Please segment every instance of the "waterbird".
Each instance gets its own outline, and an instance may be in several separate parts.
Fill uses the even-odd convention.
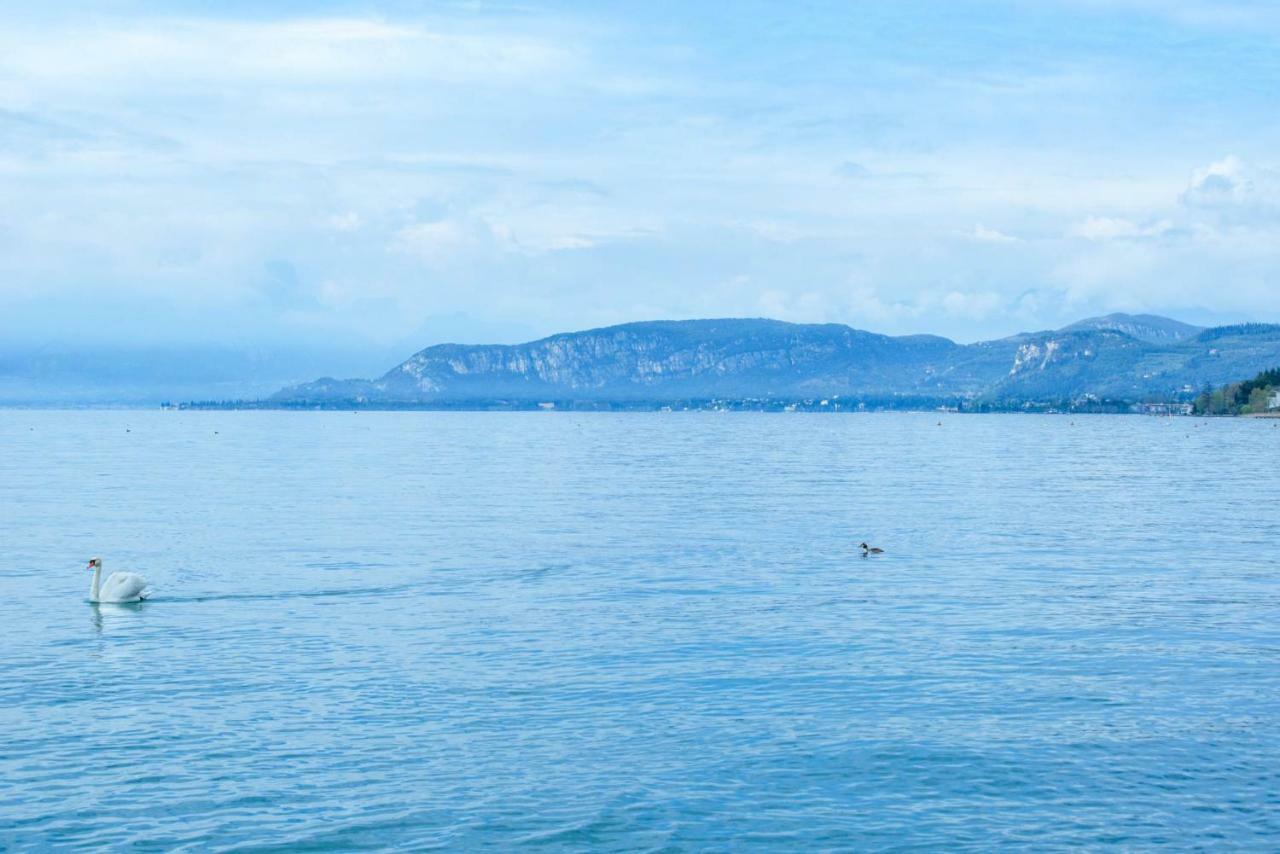
[[[872,554],[880,554],[885,551],[881,548],[869,546],[866,542],[862,542],[860,546],[863,551],[863,555],[866,556]]]
[[[140,574],[129,572],[114,572],[102,584],[101,580],[102,562],[100,558],[92,558],[86,568],[94,571],[90,591],[90,601],[96,603],[117,603],[138,602],[147,598],[151,594],[147,587],[148,581]]]

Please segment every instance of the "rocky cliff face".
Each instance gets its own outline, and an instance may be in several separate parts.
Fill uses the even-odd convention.
[[[766,320],[718,320],[638,323],[555,336],[519,345],[438,345],[419,352],[375,381],[324,379],[277,393],[277,401],[336,400],[401,403],[493,399],[661,400],[706,397],[777,397],[885,395],[992,397],[1141,396],[1234,379],[1280,362],[1280,326],[1251,326],[1182,334],[1196,328],[1155,317],[1128,323],[1123,316],[1112,316],[1058,330],[963,346],[935,336],[889,337],[834,324],[805,325]],[[1139,326],[1148,336],[1141,339],[1117,327]]]
[[[1135,401],[1147,397],[1166,397],[1251,376],[1269,364],[1280,364],[1280,326],[1259,324],[1205,329],[1190,337],[1144,341],[1117,330],[1070,331],[1042,334],[1020,345],[1008,375],[988,389],[988,397],[1018,399],[1070,398],[1087,394]]]
[[[513,347],[436,347],[420,352],[380,379],[389,391],[431,393],[468,386],[480,392],[500,385],[505,393],[546,388],[581,393],[646,394],[659,387],[692,393],[713,392],[723,388],[790,387],[807,381],[846,382],[853,374],[879,368],[895,374],[931,355],[941,355],[954,346],[940,339],[915,346],[841,326],[802,326],[762,321],[643,323],[565,335]]]

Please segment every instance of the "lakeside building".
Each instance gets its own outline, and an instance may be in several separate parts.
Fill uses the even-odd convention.
[[[1194,405],[1190,403],[1144,403],[1139,405],[1138,411],[1145,415],[1166,416],[1189,416],[1194,414]]]

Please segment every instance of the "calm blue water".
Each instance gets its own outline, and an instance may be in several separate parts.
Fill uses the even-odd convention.
[[[101,846],[191,850],[514,847],[652,849],[1148,846],[1277,848],[1280,836],[1280,428],[1268,421],[1074,417],[882,415],[61,412],[0,411],[0,848]],[[147,574],[157,594],[141,606],[90,606],[85,562]],[[888,549],[881,559],[857,556],[862,538]]]

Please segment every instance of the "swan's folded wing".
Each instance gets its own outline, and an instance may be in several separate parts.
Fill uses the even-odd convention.
[[[102,587],[101,594],[103,598],[109,598],[118,600],[135,598],[140,596],[147,585],[146,579],[139,574],[128,572],[113,573]]]

